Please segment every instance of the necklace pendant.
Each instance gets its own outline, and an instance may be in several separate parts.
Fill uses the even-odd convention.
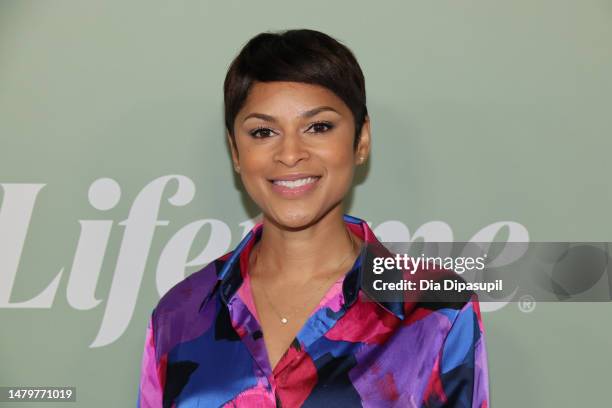
[[[285,324],[289,321],[288,320],[286,317],[282,317],[280,321],[281,321],[281,323]]]

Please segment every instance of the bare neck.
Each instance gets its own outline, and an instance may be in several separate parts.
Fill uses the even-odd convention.
[[[265,279],[279,279],[295,282],[301,282],[331,274],[337,272],[341,266],[345,270],[358,254],[361,240],[353,234],[351,243],[350,232],[344,222],[342,209],[338,207],[327,214],[315,224],[303,229],[290,231],[280,228],[264,217],[262,235],[260,240],[253,249],[255,255],[251,259],[252,263],[256,259],[258,277]]]

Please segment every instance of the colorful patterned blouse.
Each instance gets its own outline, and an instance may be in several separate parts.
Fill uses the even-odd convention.
[[[247,268],[250,249],[260,239],[263,225],[259,222],[245,237],[236,248],[178,283],[164,295],[152,312],[147,329],[137,407],[343,407],[489,407],[488,376],[483,326],[476,296],[461,303],[430,303],[368,301],[360,285],[359,270],[366,249],[365,245],[350,271],[334,283],[310,316],[276,366],[271,369],[250,290]],[[344,214],[345,225],[366,243],[379,242],[365,221]]]

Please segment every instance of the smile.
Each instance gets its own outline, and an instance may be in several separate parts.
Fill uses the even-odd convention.
[[[269,180],[273,191],[282,197],[288,199],[294,199],[299,198],[313,191],[318,185],[321,176],[308,176],[297,178],[295,176],[291,176],[292,180],[282,179],[275,179]]]
[[[307,178],[303,178],[295,180],[272,180],[273,184],[283,186],[292,189],[298,188],[302,186],[316,182],[320,177],[305,177]]]

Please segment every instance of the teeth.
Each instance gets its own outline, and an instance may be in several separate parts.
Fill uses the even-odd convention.
[[[273,183],[279,185],[290,188],[295,188],[311,183],[315,182],[317,179],[316,177],[308,177],[306,178],[289,181],[283,180],[277,180],[273,181]]]

